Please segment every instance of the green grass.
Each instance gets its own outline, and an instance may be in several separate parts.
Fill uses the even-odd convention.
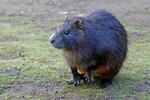
[[[52,47],[48,41],[49,37],[52,33],[51,31],[47,32],[42,28],[49,27],[56,27],[60,24],[54,23],[45,23],[33,24],[13,25],[9,23],[29,23],[29,21],[21,18],[17,18],[5,17],[0,19],[1,22],[9,22],[2,25],[0,25],[0,72],[0,91],[5,91],[0,96],[1,99],[7,100],[12,99],[16,100],[22,98],[31,99],[31,100],[43,98],[52,97],[51,95],[40,95],[25,94],[16,92],[12,93],[5,90],[17,84],[28,83],[33,83],[36,85],[43,83],[45,85],[48,79],[54,82],[59,82],[60,85],[70,79],[71,79],[71,75],[70,70],[68,66],[62,56],[61,51],[56,49]],[[128,55],[123,67],[119,74],[114,80],[113,85],[108,88],[104,89],[98,89],[98,82],[89,85],[85,84],[77,87],[68,85],[67,84],[63,85],[62,90],[58,92],[55,96],[57,97],[90,98],[88,99],[97,98],[103,99],[102,98],[114,100],[127,100],[125,99],[131,100],[135,99],[142,100],[148,100],[150,97],[150,90],[149,86],[150,82],[150,52],[149,53],[150,47],[150,38],[149,31],[136,26],[126,25],[126,29],[128,33],[129,39],[129,46]],[[31,4],[32,2],[35,0],[31,0]]]
[[[33,5],[34,4],[36,0],[28,0],[28,3],[26,4]],[[47,1],[48,0],[38,0],[43,3]]]
[[[29,20],[27,18],[17,17],[11,16],[13,17],[9,17],[5,16],[7,17],[0,17],[0,21],[5,22],[19,23],[22,24],[28,24]],[[15,16],[15,13],[14,14]]]

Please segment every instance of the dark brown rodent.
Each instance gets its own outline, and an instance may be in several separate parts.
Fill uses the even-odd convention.
[[[120,23],[113,15],[106,11],[102,10],[97,10],[87,15],[89,16],[81,17],[74,17],[65,21],[57,30],[55,34],[51,36],[50,41],[55,48],[57,48],[62,49],[64,56],[72,71],[73,77],[73,81],[69,81],[77,85],[80,83],[80,79],[84,76],[88,82],[92,81],[94,80],[93,76],[97,76],[101,78],[100,87],[104,88],[111,84],[112,79],[117,75],[125,59],[127,51],[127,37],[126,32],[124,28]]]

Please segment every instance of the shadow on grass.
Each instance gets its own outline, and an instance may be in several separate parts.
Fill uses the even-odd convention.
[[[121,73],[113,79],[113,84],[108,87],[104,89],[100,89],[99,86],[100,79],[96,77],[94,82],[89,84],[88,83],[84,83],[79,86],[76,87],[72,85],[66,85],[65,90],[63,94],[63,95],[68,96],[67,94],[69,93],[70,94],[69,97],[71,96],[73,97],[77,96],[82,98],[85,97],[90,98],[88,99],[99,98],[104,98],[110,100],[116,100],[124,98],[124,99],[131,98],[140,98],[140,96],[137,96],[137,94],[142,93],[144,93],[144,95],[148,95],[150,92],[150,82],[149,82],[144,79],[140,79],[140,75],[128,74],[130,73],[126,74]],[[69,92],[72,91],[72,94]],[[76,95],[74,93],[75,91]],[[146,81],[142,81],[144,80]]]

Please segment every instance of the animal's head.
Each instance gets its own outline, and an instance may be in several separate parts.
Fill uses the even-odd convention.
[[[84,41],[83,36],[84,38],[83,25],[83,18],[79,17],[74,17],[70,19],[68,19],[61,25],[59,27],[56,31],[50,38],[50,42],[55,48],[62,49],[70,50],[77,49],[80,43],[78,43]]]

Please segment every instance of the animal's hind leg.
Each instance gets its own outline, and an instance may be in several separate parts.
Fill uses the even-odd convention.
[[[99,85],[100,88],[102,89],[107,87],[112,84],[112,79],[101,79],[101,81]]]

